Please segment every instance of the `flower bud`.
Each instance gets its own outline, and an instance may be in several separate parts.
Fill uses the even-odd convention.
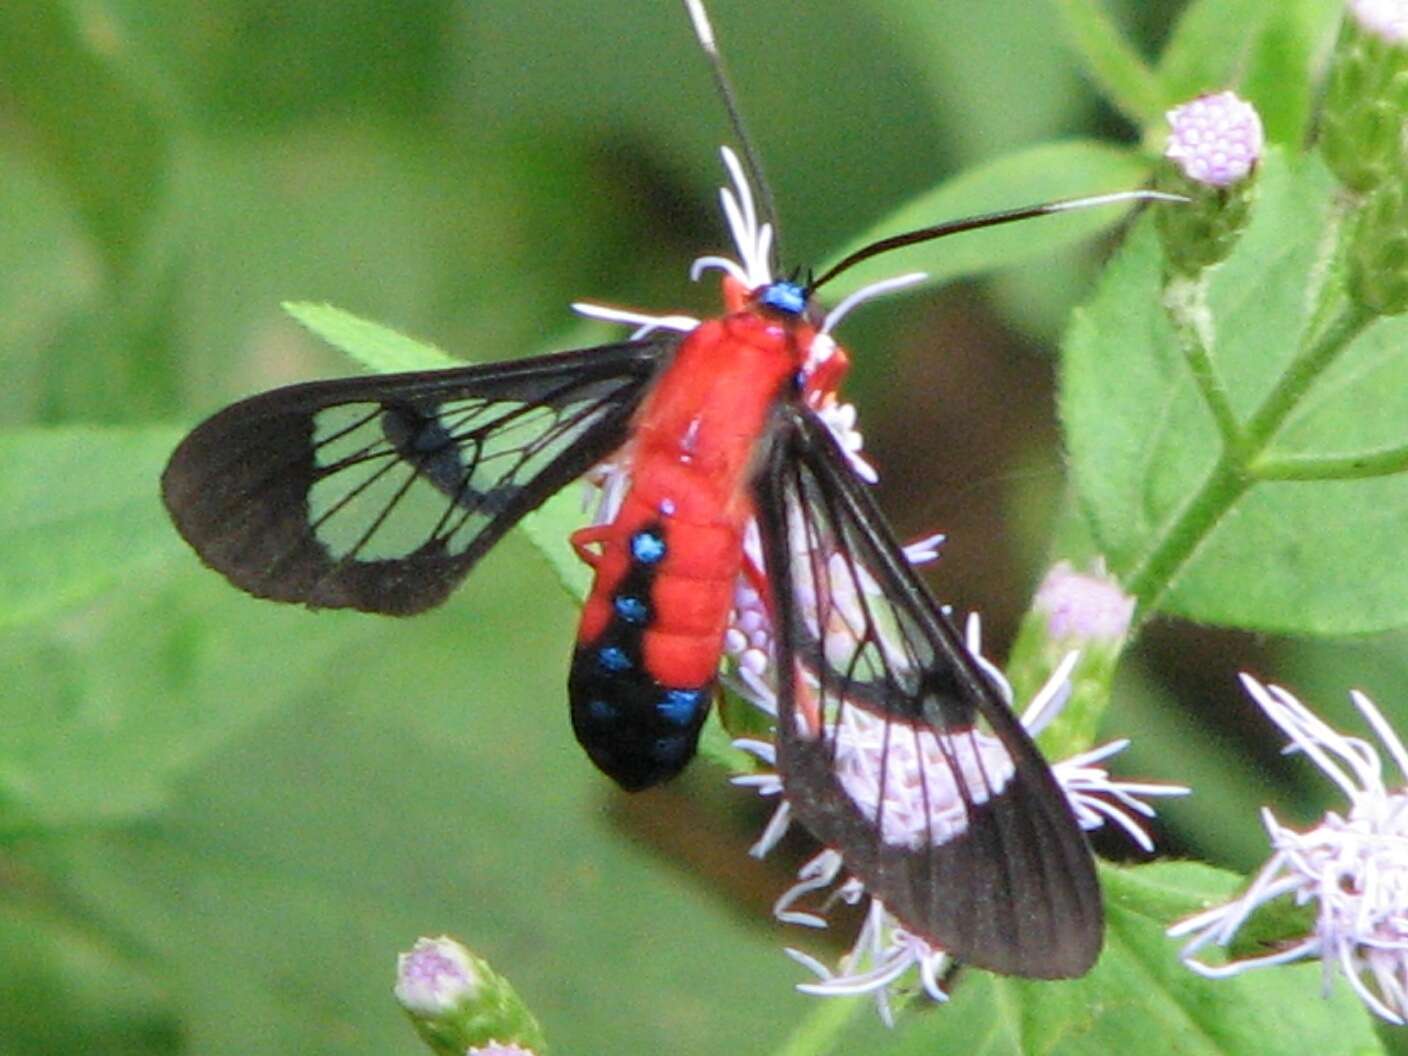
[[[1159,179],[1160,189],[1189,197],[1190,203],[1158,210],[1156,221],[1167,252],[1171,271],[1189,277],[1226,258],[1246,222],[1251,193],[1251,178],[1264,150],[1264,136],[1261,121],[1254,107],[1230,91],[1200,97],[1169,111],[1170,137],[1164,154],[1172,163]]]
[[[1395,315],[1408,310],[1408,196],[1403,181],[1391,181],[1375,189],[1358,209],[1350,227],[1346,260],[1346,278],[1349,291],[1354,300],[1378,315]]]
[[[1070,674],[1071,696],[1044,743],[1051,755],[1062,756],[1084,750],[1094,739],[1135,610],[1135,599],[1125,594],[1100,561],[1088,572],[1079,572],[1068,562],[1060,561],[1048,571],[1019,630],[1010,655],[1009,672],[1017,699],[1029,699],[1050,673],[1058,668],[1070,653],[1079,652],[1079,660]]]
[[[438,1056],[465,1056],[467,1050],[487,1056],[509,1056],[526,1051],[519,1044],[541,1051],[544,1044],[539,1026],[508,983],[454,939],[444,937],[418,939],[410,952],[399,955],[394,993],[423,1040]]]
[[[1135,606],[1134,599],[1123,593],[1118,582],[1099,565],[1089,573],[1077,572],[1069,562],[1061,561],[1050,569],[1036,593],[1032,609],[1046,618],[1047,637],[1060,649],[1119,646],[1128,633]]]
[[[1347,188],[1365,194],[1380,186],[1405,179],[1405,119],[1408,115],[1408,4],[1402,0],[1350,0],[1331,64],[1320,122],[1322,152],[1329,167]]]

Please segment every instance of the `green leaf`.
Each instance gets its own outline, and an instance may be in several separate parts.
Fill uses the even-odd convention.
[[[372,370],[382,372],[433,370],[466,365],[433,346],[329,305],[289,302],[284,309],[311,331]],[[581,488],[569,485],[522,521],[527,535],[544,555],[574,600],[585,599],[591,584],[591,571],[577,556],[569,536],[586,522]],[[576,326],[560,346],[569,347],[585,340],[586,326]]]
[[[1113,106],[1120,110],[1137,125],[1146,126],[1157,119],[1166,105],[1167,93],[1158,75],[1138,53],[1103,8],[1099,0],[1056,0],[1056,7],[1062,18],[1067,34],[1088,75]]]
[[[835,260],[879,238],[967,216],[1059,199],[1135,189],[1146,180],[1150,170],[1146,160],[1129,150],[1090,140],[1072,140],[1034,146],[969,170],[897,208],[834,255]],[[1036,258],[1114,227],[1126,217],[1130,206],[1114,205],[1043,217],[992,229],[965,233],[893,252],[853,269],[826,287],[827,296],[835,299],[875,279],[918,269],[928,273],[927,286],[986,272]]]
[[[585,129],[611,129],[627,150],[603,150],[600,137],[588,136],[611,167],[584,173],[592,186],[579,202],[607,198],[603,188],[619,188],[631,203],[617,221],[632,237],[622,251],[638,256],[663,243],[679,254],[668,275],[673,280],[703,245],[718,249],[725,234],[716,205],[720,178],[719,145],[734,140],[680,4],[639,4],[623,19],[592,0],[556,0],[552,5],[498,2],[478,4],[456,61],[464,64],[459,97],[446,104],[469,128],[529,128],[534,138],[554,133],[580,138]],[[942,49],[928,48],[907,13],[893,14],[893,2],[816,0],[806,6],[755,4],[710,10],[722,52],[736,78],[740,104],[753,123],[778,204],[789,258],[812,264],[866,214],[894,198],[889,188],[923,187],[954,161],[946,137],[978,145],[980,133],[965,128],[972,84],[953,85],[970,67],[951,68]],[[1000,0],[993,18],[961,18],[946,47],[957,50],[971,26],[981,22],[984,39],[968,50],[995,56],[985,75],[1000,93],[984,100],[988,128],[1012,113],[1010,123],[1035,135],[1027,93],[1041,97],[1040,109],[1051,114],[1046,62],[1033,71],[1034,82],[1001,76],[1012,40],[1000,12],[1011,9],[1024,37],[1040,17],[1013,0]],[[665,188],[679,204],[645,227],[633,174],[642,171],[675,177]],[[809,86],[845,85],[816,109],[819,120],[800,121]],[[907,0],[931,24],[936,5]],[[579,292],[620,296],[619,287],[592,286]],[[638,61],[637,41],[650,41],[649,62]],[[553,41],[551,61],[544,61],[544,41]],[[941,114],[935,111],[941,97],[950,103]],[[609,255],[596,268],[611,267]]]
[[[375,372],[388,373],[441,369],[465,365],[436,347],[327,304],[303,302],[285,302],[283,306],[287,312],[313,333]]]
[[[348,614],[327,612],[314,620],[293,606],[275,606],[242,596],[214,573],[204,569],[165,524],[171,542],[165,558],[133,569],[100,602],[45,626],[28,626],[0,635],[0,680],[8,694],[5,735],[0,741],[0,833],[116,824],[159,812],[185,773],[197,768],[255,722],[284,707],[292,695],[314,692],[325,681],[332,650],[373,643],[377,623]],[[153,492],[160,461],[146,464]]]
[[[131,430],[74,427],[16,431],[0,434],[0,629],[33,623],[95,597],[179,547],[179,540],[167,523],[158,496],[157,481],[161,467],[180,434],[174,429],[155,427]]]
[[[175,575],[142,614],[149,626],[163,616],[187,641],[185,682],[149,683],[165,711],[244,713],[255,721],[227,726],[217,748],[195,755],[171,785],[164,811],[138,825],[52,834],[49,857],[34,860],[96,929],[134,937],[177,1012],[188,1051],[214,1056],[250,1052],[328,1054],[414,1051],[414,1036],[390,997],[396,955],[421,934],[452,933],[490,958],[514,983],[560,1051],[696,1054],[764,1049],[808,1006],[775,936],[721,897],[717,878],[745,868],[766,895],[787,882],[747,863],[740,834],[687,796],[667,792],[628,800],[588,765],[570,733],[563,688],[572,635],[557,586],[521,544],[509,539],[455,602],[410,622],[305,611],[244,599],[206,572]],[[707,875],[694,881],[672,856],[649,853],[656,838],[686,841]],[[139,707],[143,686],[133,680],[108,709]]]
[[[280,308],[280,301],[325,302],[433,339],[460,358],[505,359],[543,342],[545,318],[557,324],[569,317],[563,303],[581,291],[583,267],[601,269],[603,210],[563,202],[555,186],[543,184],[541,161],[429,128],[382,129],[363,121],[273,135],[213,137],[194,143],[185,161],[187,205],[167,236],[183,248],[179,287],[170,307],[179,345],[177,384],[187,407],[206,412],[242,394],[334,372],[350,373],[347,363]],[[572,229],[564,213],[584,226]]]
[[[33,1056],[38,1053],[75,1053],[100,1051],[111,1056],[174,1056],[184,1050],[179,1025],[170,1000],[154,977],[89,929],[56,915],[21,903],[12,884],[0,913],[0,963],[5,966],[6,984],[0,991],[0,1056]]]
[[[387,373],[442,369],[467,365],[433,346],[326,304],[288,302],[283,307],[310,331],[374,371]],[[571,596],[579,601],[587,596],[591,583],[591,571],[577,556],[569,541],[572,533],[586,522],[581,489],[568,485],[522,522],[529,538],[541,550]],[[562,347],[570,346],[587,328],[578,325]]]
[[[1049,5],[1020,0],[989,0],[981,5],[936,4],[929,0],[865,0],[875,20],[910,63],[901,75],[909,91],[926,98],[941,127],[945,156],[957,167],[999,155],[1050,136],[1052,129],[1078,127],[1086,120],[1091,92],[1072,63],[1069,47],[1060,30],[1058,14]],[[846,105],[827,110],[872,109],[847,87]],[[867,65],[886,61],[878,54],[866,54]],[[1022,70],[1021,87],[1014,85],[1012,70]],[[1008,99],[1020,91],[1021,105],[1009,105]]]
[[[879,1049],[886,1056],[958,1051],[977,1056],[1016,1056],[1031,1053],[1102,1056],[1118,1052],[1137,1052],[1144,1056],[1222,1056],[1263,1054],[1322,1056],[1381,1053],[1369,1015],[1342,982],[1327,999],[1322,999],[1319,963],[1252,972],[1226,980],[1206,980],[1184,967],[1177,958],[1178,945],[1164,934],[1171,923],[1235,892],[1242,878],[1190,862],[1123,868],[1104,866],[1101,871],[1107,906],[1106,948],[1094,971],[1080,980],[1056,983],[1024,982],[975,972],[959,986],[952,1002],[938,1013],[913,1020],[893,1047]]]
[[[433,347],[325,304],[287,303],[285,309],[311,331],[375,371],[427,370],[450,365],[465,365]],[[591,569],[576,555],[570,536],[586,522],[585,493],[580,485],[568,485],[527,516],[521,525],[527,537],[546,559],[573,601],[580,602],[589,592],[592,581]],[[708,725],[700,744],[700,754],[728,771],[747,769],[750,758],[732,747],[731,739],[718,723],[717,716]],[[570,338],[584,340],[585,326],[576,328]],[[570,339],[565,344],[581,343]]]
[[[585,490],[582,484],[569,484],[521,522],[526,535],[545,557],[575,603],[585,599],[590,589],[593,577],[590,569],[577,555],[570,542],[571,534],[587,523],[588,517],[584,507]]]
[[[167,123],[140,91],[126,67],[133,63],[132,42],[123,26],[100,4],[73,4],[47,0],[0,7],[0,68],[5,69],[7,105],[29,126],[28,135],[40,145],[54,173],[76,201],[87,231],[115,272],[129,270],[162,192],[171,141]]]
[[[30,422],[40,404],[39,393],[46,385],[45,375],[52,367],[50,349],[56,335],[70,326],[72,320],[99,298],[104,284],[92,265],[79,214],[37,153],[11,136],[0,145],[0,184],[6,189],[0,197],[0,347],[4,354],[5,384],[0,390],[0,422],[7,426]],[[90,362],[95,350],[90,344],[88,351]]]
[[[1272,14],[1254,40],[1243,79],[1242,93],[1254,103],[1262,119],[1268,140],[1298,149],[1309,133],[1320,65],[1345,7],[1339,0],[1294,0],[1273,5]]]
[[[1077,314],[1067,341],[1060,402],[1076,484],[1100,547],[1122,577],[1142,568],[1174,531],[1175,520],[1213,471],[1223,444],[1200,397],[1160,301],[1162,277],[1158,246],[1150,224],[1137,231],[1108,271],[1091,306]],[[1397,550],[1408,509],[1408,475],[1368,479],[1257,484],[1226,510],[1188,550],[1157,597],[1159,610],[1204,622],[1298,633],[1360,633],[1408,624],[1408,565],[1383,559]],[[1332,182],[1316,158],[1289,163],[1272,151],[1261,169],[1252,220],[1233,254],[1210,278],[1208,298],[1216,338],[1210,354],[1238,418],[1245,422],[1279,382],[1306,338],[1331,206]],[[1297,403],[1269,453],[1284,456],[1340,455],[1404,442],[1408,408],[1408,363],[1400,353],[1408,334],[1408,318],[1384,319],[1363,332]]]
[[[1199,0],[1183,10],[1159,65],[1169,106],[1187,101],[1200,94],[1234,88],[1256,105],[1269,141],[1297,147],[1305,136],[1311,108],[1315,66],[1344,8],[1338,0]]]
[[[1265,830],[1258,820],[1258,810],[1269,803],[1284,804],[1291,793],[1277,772],[1247,765],[1246,744],[1228,737],[1222,728],[1209,725],[1206,715],[1181,705],[1174,689],[1156,681],[1138,652],[1123,665],[1113,698],[1119,703],[1110,709],[1101,731],[1102,739],[1128,735],[1132,742],[1117,760],[1118,771],[1154,781],[1173,782],[1194,788],[1193,795],[1160,800],[1157,807],[1162,829],[1177,835],[1180,845],[1209,860],[1249,870],[1269,854]],[[1243,694],[1233,700],[1248,709],[1247,718],[1253,724],[1259,719],[1249,713],[1254,707]]]
[[[1236,84],[1247,55],[1274,10],[1292,6],[1283,0],[1196,0],[1183,9],[1160,58],[1159,69],[1167,100],[1172,104],[1185,102],[1201,94],[1220,91]]]

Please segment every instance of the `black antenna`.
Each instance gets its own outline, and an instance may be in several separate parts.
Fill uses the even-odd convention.
[[[959,219],[881,239],[853,252],[809,284],[807,290],[808,297],[822,286],[859,263],[889,251],[975,229],[1000,225],[1029,218],[1126,201],[1156,201],[1189,202],[1185,196],[1149,190],[1134,190],[1103,195],[1066,199]]]
[[[684,0],[684,5],[693,25],[698,40],[708,60],[716,86],[741,149],[747,176],[758,193],[761,219],[772,224],[774,236],[770,253],[770,270],[777,271],[780,254],[780,235],[774,198],[755,147],[746,127],[716,42],[714,31],[704,7],[704,0]]]

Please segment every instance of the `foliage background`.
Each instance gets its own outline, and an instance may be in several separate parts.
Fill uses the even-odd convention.
[[[349,368],[280,311],[283,299],[328,301],[482,361],[545,350],[572,328],[565,304],[576,296],[708,314],[716,292],[685,280],[693,256],[725,247],[715,201],[725,120],[675,0],[379,2],[371,0],[35,0],[0,10],[0,737],[0,1053],[416,1052],[419,1045],[389,999],[394,953],[423,933],[454,932],[513,979],[561,1052],[770,1051],[810,1009],[782,943],[833,955],[830,939],[776,927],[768,911],[806,847],[761,865],[742,854],[764,815],[705,765],[666,790],[626,800],[587,765],[569,734],[563,688],[573,609],[533,548],[512,537],[443,611],[409,622],[287,609],[247,599],[200,566],[167,525],[155,493],[160,464],[183,429],[240,394]],[[714,0],[712,11],[781,205],[789,258],[816,265],[911,196],[1016,149],[1080,133],[1132,144],[1136,132],[1098,99],[1064,39],[1059,3],[812,0],[803,5]],[[1037,263],[988,271],[964,259],[948,289],[867,307],[846,328],[857,362],[851,388],[901,534],[950,533],[934,583],[957,608],[982,610],[999,656],[1040,574],[1065,485],[1051,392],[1055,349],[1072,305],[1086,297],[1107,242],[1051,251]],[[1108,732],[1138,736],[1126,771],[1196,784],[1198,796],[1169,811],[1171,846],[1243,870],[1263,855],[1253,808],[1275,796],[1313,817],[1317,787],[1277,764],[1265,727],[1233,689],[1237,669],[1274,674],[1333,715],[1354,684],[1394,711],[1408,683],[1400,635],[1317,645],[1156,625],[1127,664]],[[1106,4],[1145,51],[1156,51],[1182,5]],[[1025,203],[980,179],[963,202],[971,211]],[[852,1041],[878,1053],[905,1040],[865,1021]],[[1335,5],[1298,2],[1309,20]]]

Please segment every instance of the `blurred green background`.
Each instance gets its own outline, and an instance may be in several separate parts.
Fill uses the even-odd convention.
[[[725,117],[676,0],[408,0],[397,5],[363,0],[35,0],[0,7],[0,421],[0,907],[0,1053],[415,1053],[419,1046],[389,997],[395,955],[421,933],[454,932],[516,982],[560,1052],[768,1052],[812,1009],[783,943],[833,957],[841,941],[775,926],[768,908],[808,849],[800,839],[763,865],[743,854],[766,813],[705,764],[668,789],[627,800],[593,770],[571,740],[563,687],[574,609],[533,548],[512,537],[443,611],[408,622],[288,609],[248,599],[202,568],[166,525],[155,470],[184,428],[241,394],[351,369],[280,311],[281,300],[327,301],[481,361],[544,351],[572,327],[572,298],[702,314],[715,310],[715,284],[686,282],[691,259],[727,247],[716,204]],[[1098,104],[1065,48],[1054,5],[1013,0],[814,0],[798,5],[716,0],[710,6],[781,207],[788,261],[813,265],[910,196],[1017,147],[1078,134],[1128,141],[1134,133]],[[1062,458],[1051,404],[1052,357],[1070,307],[1085,295],[1106,243],[859,312],[845,334],[857,362],[851,387],[902,535],[950,533],[935,583],[944,599],[987,615],[989,649],[999,657],[1042,569],[1049,526],[1063,502]],[[1110,732],[1140,736],[1125,770],[1199,785],[1199,797],[1171,811],[1173,846],[1243,869],[1262,855],[1252,806],[1267,799],[1275,748],[1232,684],[1239,668],[1276,676],[1334,714],[1353,683],[1390,705],[1408,681],[1396,639],[1315,648],[1163,625],[1131,660]],[[1151,54],[1182,5],[1109,4]],[[881,1052],[890,1038],[867,1020],[855,1040]]]

